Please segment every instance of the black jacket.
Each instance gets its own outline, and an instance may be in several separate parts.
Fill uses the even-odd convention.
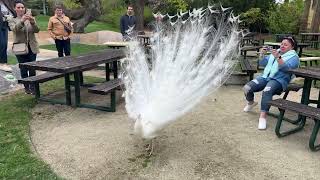
[[[124,35],[127,33],[125,31],[129,29],[129,25],[131,27],[136,25],[136,17],[134,16],[129,16],[126,14],[127,15],[123,15],[120,20],[120,24],[121,34]]]

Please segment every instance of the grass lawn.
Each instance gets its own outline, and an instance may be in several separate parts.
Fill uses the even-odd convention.
[[[15,56],[13,55],[8,55],[8,64],[13,65],[17,64],[18,62]]]
[[[317,50],[303,50],[303,54],[307,54],[312,56],[315,57],[320,57],[320,50],[319,49]]]
[[[95,32],[96,31],[107,30],[119,32],[119,29],[108,24],[103,22],[93,21],[95,22],[90,23],[85,29],[85,33]],[[37,17],[36,15],[37,22],[39,26],[41,31],[47,31],[48,22],[50,17],[51,16],[38,15]]]
[[[71,44],[71,55],[76,55],[85,54],[89,52],[97,51],[101,50],[106,49],[109,47],[105,45],[89,45],[76,43],[72,43],[74,44]],[[49,44],[51,45],[41,45],[40,48],[45,49],[52,50],[56,50],[56,49],[55,45]]]
[[[14,95],[2,99],[0,105],[0,179],[43,179],[47,180],[54,179],[62,179],[53,172],[47,164],[46,164],[34,154],[30,147],[30,134],[29,123],[32,117],[30,112],[36,103],[34,97],[20,92]],[[41,88],[42,92],[46,93],[63,89],[65,80],[61,79],[45,82]],[[101,82],[101,78],[89,77],[84,77],[85,81],[90,83],[97,82]]]
[[[29,123],[32,117],[30,112],[36,103],[33,96],[27,95],[21,92],[15,94],[7,97],[0,98],[0,179],[43,179],[47,180],[54,179],[62,179],[55,174],[50,168],[49,166],[36,156],[34,152],[30,149]],[[108,48],[105,46],[94,46],[78,44],[73,44],[73,55],[81,54]],[[41,87],[42,92],[46,93],[58,90],[64,87],[64,79],[59,79],[57,80],[51,81],[44,83]],[[85,77],[85,82],[101,82],[101,78]],[[15,56],[9,56],[9,64],[15,64],[16,60]],[[49,45],[45,48],[55,49],[54,45]]]

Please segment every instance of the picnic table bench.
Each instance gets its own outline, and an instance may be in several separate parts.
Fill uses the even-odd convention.
[[[64,77],[64,74],[61,73],[47,72],[46,73],[21,79],[18,79],[18,83],[25,84],[29,84],[34,86],[35,88],[35,95],[37,101],[40,97],[40,88],[39,84],[42,83],[59,78]]]
[[[300,58],[300,63],[304,63],[305,66],[310,66],[308,65],[313,66],[313,62],[316,66],[318,65],[318,61],[320,61],[320,57],[300,57],[299,60]]]
[[[109,111],[111,112],[115,112],[116,110],[116,92],[114,91],[118,90],[116,89],[123,85],[123,81],[120,79],[114,79],[109,81],[108,81],[95,86],[91,87],[88,88],[88,92],[91,93],[103,95],[108,95],[106,94],[110,93],[110,106]],[[105,107],[101,107],[99,108],[105,109]]]
[[[253,80],[254,74],[255,73],[257,73],[257,68],[251,64],[251,62],[246,58],[240,58],[240,64],[242,72],[248,73],[246,74],[248,75],[250,80]]]
[[[277,122],[275,131],[277,136],[279,137],[283,137],[298,131],[302,129],[305,124],[305,121],[301,122],[297,127],[288,131],[282,132],[280,132],[280,130],[285,111],[288,110],[297,113],[306,117],[312,118],[315,122],[309,141],[309,146],[312,151],[316,151],[320,149],[320,145],[314,145],[316,144],[316,140],[320,125],[320,109],[318,108],[295,102],[290,101],[283,99],[277,99],[269,102],[270,105],[273,106],[278,107],[280,114]]]

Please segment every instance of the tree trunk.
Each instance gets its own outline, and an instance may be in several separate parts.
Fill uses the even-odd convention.
[[[77,13],[84,12],[83,16],[79,19],[75,21],[74,22],[73,26],[74,30],[74,32],[80,33],[84,33],[84,28],[90,23],[98,18],[101,14],[101,0],[84,0],[86,1],[81,1],[79,2],[84,3],[83,5],[84,9],[78,11],[80,12]]]
[[[66,17],[67,16],[72,20],[78,20],[80,19],[85,15],[86,9],[87,8],[83,7],[81,8],[69,10],[67,10],[69,9],[65,10]]]
[[[313,0],[305,0],[304,3],[304,11],[302,16],[300,20],[301,23],[300,24],[299,32],[301,33],[302,32],[307,32],[308,24],[310,10],[311,2]]]
[[[311,27],[311,32],[317,33],[318,31],[319,33],[320,21],[320,2],[318,0],[314,0],[313,3],[317,3],[315,5],[314,15],[313,16]]]
[[[134,9],[135,9],[136,23],[136,30],[139,31],[143,31],[144,29],[144,12],[145,0],[135,0]]]

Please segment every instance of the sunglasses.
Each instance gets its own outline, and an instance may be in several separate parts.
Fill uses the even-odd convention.
[[[284,37],[283,39],[287,39],[292,41],[294,45],[295,43],[295,39],[294,41],[293,37],[289,36],[288,37]]]

